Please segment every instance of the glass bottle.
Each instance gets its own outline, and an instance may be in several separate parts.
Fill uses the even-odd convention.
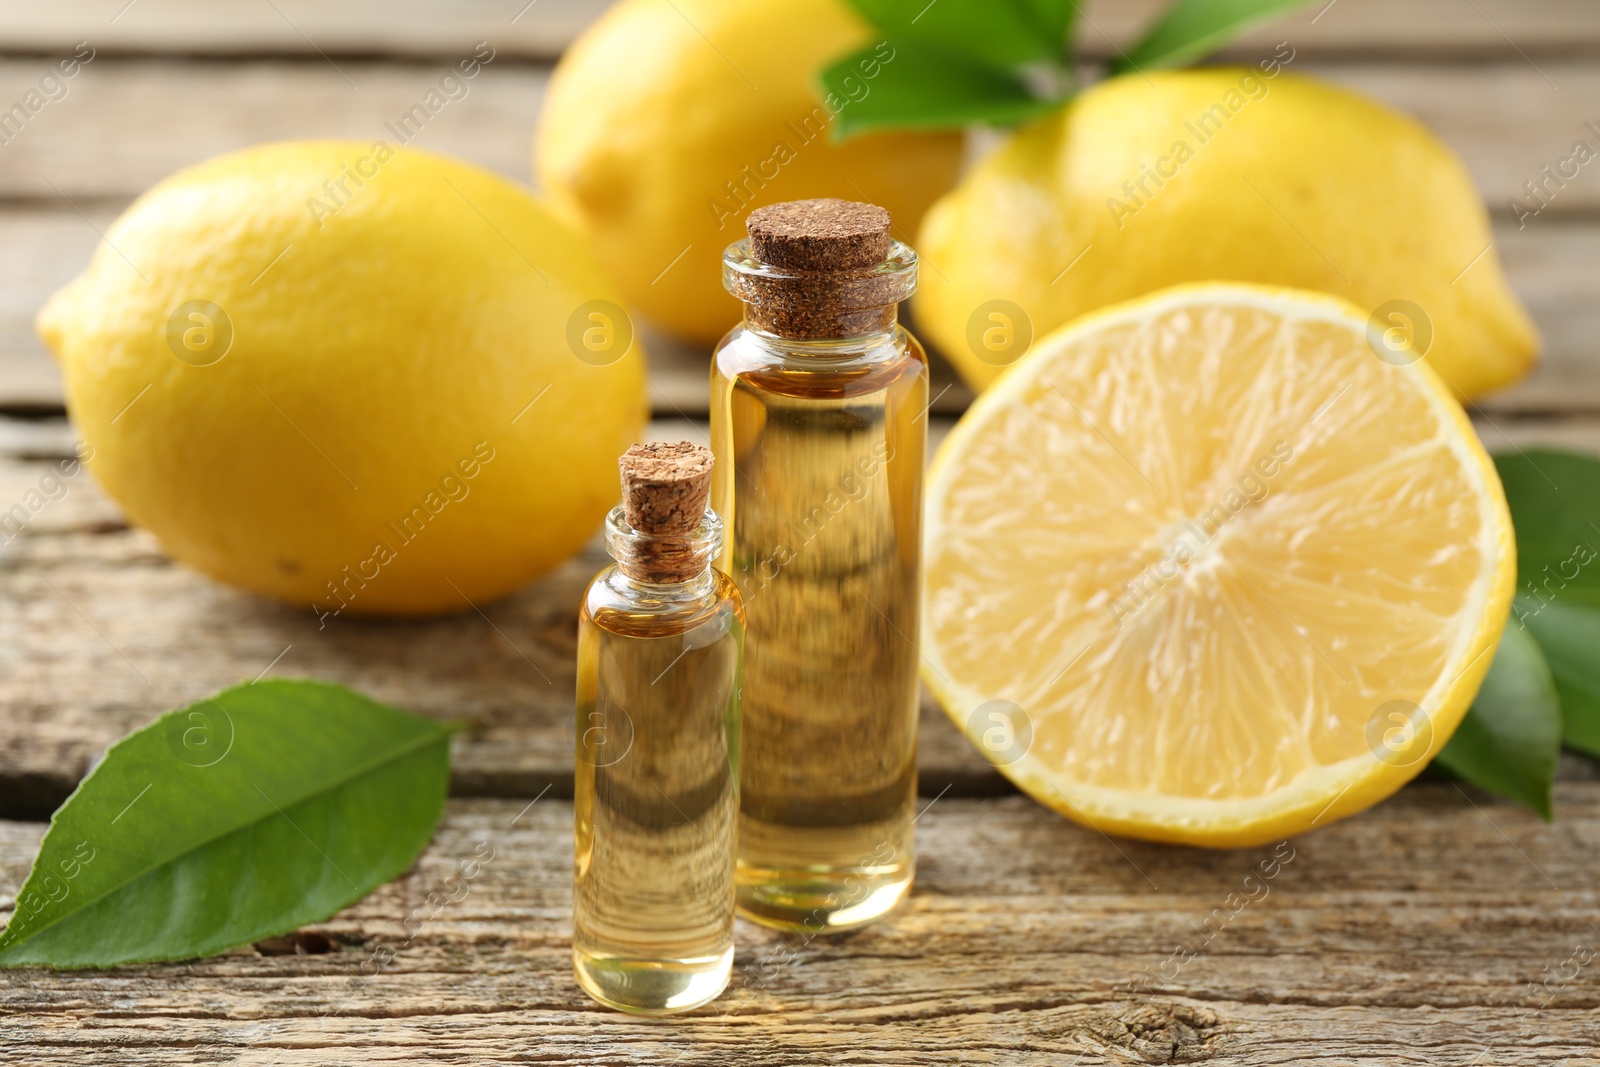
[[[605,538],[616,563],[599,573],[585,593],[579,619],[576,746],[573,960],[581,988],[603,1004],[635,1013],[662,1014],[688,1010],[714,999],[728,983],[733,957],[735,850],[739,788],[740,693],[744,618],[740,597],[731,579],[711,565],[722,546],[722,522],[707,506],[712,459],[709,450],[687,444],[634,446],[622,459],[624,501],[606,520]]]
[[[896,304],[915,288],[917,259],[910,247],[890,239],[888,213],[871,205],[825,200],[772,205],[749,215],[749,237],[724,254],[724,284],[744,305],[744,320],[719,342],[711,374],[712,438],[717,460],[712,502],[730,531],[721,562],[743,593],[747,623],[738,899],[741,912],[761,924],[816,933],[856,928],[884,914],[908,893],[914,874],[921,524],[928,379],[924,349],[897,321]]]

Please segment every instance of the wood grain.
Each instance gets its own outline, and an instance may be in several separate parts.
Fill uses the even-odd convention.
[[[126,201],[176,170],[218,154],[273,140],[331,138],[402,143],[387,127],[423,99],[470,49],[443,59],[401,63],[363,61],[253,60],[226,63],[97,57],[68,82],[68,95],[46,105],[2,147],[6,166],[0,169],[0,199],[49,200],[59,207],[87,208],[98,200]],[[525,185],[531,180],[531,134],[548,75],[547,68],[496,56],[427,122],[409,145],[469,160]],[[0,86],[14,87],[19,95],[45,72],[47,62],[38,58],[0,58]]]
[[[881,924],[839,939],[786,938],[740,923],[735,981],[723,999],[669,1025],[633,1020],[589,1004],[569,978],[571,806],[563,802],[454,801],[434,842],[411,872],[321,925],[211,960],[59,975],[34,969],[0,972],[0,1021],[11,1061],[71,1065],[105,1053],[121,1064],[390,1062],[727,1064],[1166,1063],[1508,1064],[1589,1063],[1600,1040],[1600,964],[1567,964],[1576,949],[1600,947],[1593,857],[1600,846],[1600,782],[1561,785],[1554,826],[1512,806],[1436,783],[1416,786],[1368,813],[1275,847],[1217,853],[1107,840],[1020,798],[934,801],[918,823],[919,878],[910,903]],[[0,822],[0,901],[10,902],[43,827]],[[445,880],[486,849],[463,898],[443,903]]]
[[[9,49],[51,53],[86,37],[108,52],[172,55],[254,55],[258,54],[438,56],[465,42],[488,39],[510,54],[535,58],[553,58],[608,4],[603,0],[459,0],[447,5],[420,2],[382,3],[377,0],[276,0],[270,5],[238,5],[227,10],[201,0],[59,0],[49,4],[16,4],[0,9],[0,38]],[[1246,35],[1231,53],[1248,52],[1287,37],[1314,53],[1467,58],[1516,54],[1516,48],[1534,57],[1579,53],[1600,43],[1600,14],[1586,0],[1476,0],[1471,11],[1453,0],[1322,0]],[[1086,5],[1078,36],[1082,54],[1103,59],[1130,45],[1164,6],[1163,0],[1097,0]]]
[[[378,621],[339,616],[321,625],[312,610],[273,603],[212,581],[167,558],[150,534],[126,526],[119,512],[86,472],[79,471],[0,550],[0,818],[46,818],[111,741],[162,713],[263,673],[333,679],[409,709],[443,718],[468,717],[474,724],[457,742],[452,789],[459,796],[571,795],[576,611],[582,588],[607,560],[597,540],[545,578],[495,604],[467,606],[457,615],[427,621]],[[1010,784],[982,760],[924,691],[919,754],[922,793],[973,796],[1010,792]],[[0,420],[0,512],[20,503],[72,452],[74,438],[64,420]],[[1554,444],[1600,453],[1600,417],[1557,421],[1504,419],[1478,425],[1492,450]],[[654,422],[645,438],[706,440],[704,423]],[[935,446],[952,420],[934,417],[930,429]]]
[[[1510,389],[1479,401],[1479,408],[1486,413],[1557,413],[1576,410],[1600,411],[1600,263],[1600,220],[1564,221],[1536,217],[1520,228],[1510,220],[1495,225],[1495,239],[1512,287],[1522,299],[1543,337],[1543,360],[1525,380]]]
[[[479,40],[490,40],[498,50],[525,58],[554,59],[607,5],[606,0],[458,0],[445,4],[416,0],[274,0],[269,4],[220,5],[197,0],[70,0],[62,5],[13,4],[0,11],[0,37],[8,50],[52,54],[87,38],[102,52],[170,56],[256,56],[265,54],[303,56],[327,63],[323,57],[378,56],[444,57]]]
[[[0,169],[0,199],[125,201],[184,165],[255,143],[283,138],[338,137],[396,140],[384,127],[410,108],[447,73],[457,52],[440,59],[407,62],[256,59],[229,63],[97,57],[71,81],[66,97],[43,107],[3,149],[6,166]],[[1289,69],[1321,76],[1417,116],[1462,157],[1492,210],[1509,216],[1509,198],[1526,195],[1521,186],[1569,154],[1576,139],[1600,149],[1600,138],[1584,123],[1600,120],[1600,65],[1587,59],[1545,58],[1533,63],[1518,56],[1475,64],[1440,66],[1320,60],[1298,56]],[[498,55],[467,84],[468,93],[436,113],[412,144],[482,164],[526,185],[531,177],[531,139],[549,68]],[[1600,166],[1586,166],[1553,195],[1540,217],[1600,212]],[[0,58],[0,86],[13,86],[19,95],[45,71],[44,58]]]
[[[582,588],[608,560],[597,540],[545,578],[496,604],[463,605],[461,614],[428,621],[377,621],[338,616],[321,624],[312,610],[273,603],[213,582],[166,558],[150,534],[130,528],[89,475],[81,472],[31,515],[19,535],[0,547],[0,817],[46,818],[109,742],[163,712],[264,673],[338,680],[382,700],[442,718],[467,717],[474,723],[457,743],[452,789],[466,795],[533,796],[549,785],[561,796],[571,792],[576,614]],[[72,452],[72,437],[63,421],[0,422],[0,512],[24,500]],[[963,794],[1005,792],[1011,788],[981,760],[925,694],[920,762],[924,791]],[[704,424],[658,423],[647,429],[648,439],[706,439]]]

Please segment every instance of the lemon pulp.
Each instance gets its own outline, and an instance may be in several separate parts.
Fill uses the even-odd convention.
[[[942,447],[929,478],[926,678],[956,723],[1027,792],[1070,817],[1116,833],[1197,844],[1240,845],[1285,836],[1360,809],[1398,789],[1445,743],[1475,694],[1505,621],[1516,568],[1508,513],[1494,469],[1448,390],[1424,364],[1380,360],[1358,310],[1320,294],[1242,285],[1183,286],[1093,315],[1047,338],[979,400]]]

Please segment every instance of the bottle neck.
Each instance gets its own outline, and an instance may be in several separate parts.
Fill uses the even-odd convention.
[[[778,266],[758,258],[749,238],[729,245],[723,256],[723,286],[744,304],[744,321],[750,330],[789,341],[836,341],[883,335],[895,329],[898,304],[912,295],[916,288],[917,260],[915,252],[899,241],[891,242],[887,259],[871,266],[847,269],[810,269]]]
[[[608,551],[617,562],[615,587],[620,592],[628,588],[655,599],[691,599],[706,594],[714,583],[710,565],[722,550],[723,527],[719,516],[708,508],[697,527],[682,535],[651,534],[634,528],[627,521],[622,507],[618,506],[609,513],[605,525],[605,538]]]
[[[898,328],[898,304],[854,313],[848,321],[838,323],[838,331],[824,337],[796,336],[783,332],[766,314],[760,304],[744,302],[742,324],[744,330],[768,346],[798,355],[846,356],[878,348],[892,340]]]
[[[833,311],[825,317],[818,313],[810,313],[803,320],[781,307],[747,301],[743,305],[743,323],[748,330],[787,344],[800,346],[813,345],[822,346],[825,351],[829,346],[848,345],[864,347],[881,342],[892,334],[897,324],[897,303],[885,306]]]
[[[778,361],[795,366],[825,363],[833,365],[875,362],[893,357],[899,350],[898,339],[902,332],[892,308],[883,329],[857,336],[830,338],[794,338],[762,329],[752,318],[748,311],[737,329],[742,342]]]

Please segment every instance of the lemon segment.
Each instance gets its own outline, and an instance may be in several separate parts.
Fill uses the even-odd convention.
[[[1198,845],[1235,846],[1273,840],[1329,822],[1383,799],[1420,770],[1456,728],[1489,665],[1509,608],[1516,570],[1509,514],[1493,467],[1448,389],[1423,362],[1398,367],[1375,356],[1360,310],[1318,293],[1221,283],[1182,286],[1093,314],[1048,337],[981,397],[941,447],[929,476],[925,677],[951,717],[1026,792],[1065,815],[1108,832]]]

